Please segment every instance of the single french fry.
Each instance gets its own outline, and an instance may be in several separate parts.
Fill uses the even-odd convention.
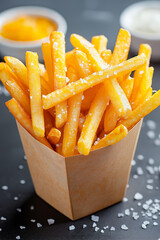
[[[54,126],[54,118],[53,117],[48,111],[44,110],[44,115],[45,129],[45,136],[47,137],[52,127],[53,129]]]
[[[95,86],[86,90],[87,91],[84,91],[82,100],[81,109],[82,111],[86,111],[89,110],[90,107],[92,102],[100,87],[100,84],[99,84]]]
[[[39,63],[39,72],[41,77],[44,77],[44,75],[46,72],[46,70],[44,64]]]
[[[83,127],[80,137],[78,141],[78,150],[81,154],[88,155],[95,137],[96,133],[104,112],[109,100],[107,96],[106,95],[104,87],[102,85],[99,90],[91,105],[90,109],[88,113],[85,121]],[[105,99],[104,97],[105,95]]]
[[[119,123],[124,125],[125,126],[129,129],[131,129],[140,119],[144,117],[151,112],[160,105],[160,90],[158,90],[155,94],[150,97],[149,100],[144,102],[138,106],[135,110],[131,112],[127,119],[121,120]]]
[[[16,58],[8,56],[5,56],[4,59],[5,61],[12,70],[15,73],[25,86],[27,89],[29,86],[29,85],[27,77],[27,71],[26,67],[21,61]]]
[[[79,118],[78,129],[79,133],[81,133],[83,126],[83,125],[85,121],[85,117],[81,112]]]
[[[63,140],[62,149],[62,153],[65,157],[74,155],[75,148],[76,144],[78,128],[78,125],[80,112],[82,97],[82,93],[81,93],[71,97],[68,101],[68,118],[66,123],[64,127]],[[67,76],[68,76],[71,82],[73,82],[77,80],[78,78],[76,70],[71,67],[69,67],[67,72]]]
[[[75,150],[78,128],[80,111],[81,107],[82,98],[83,92],[74,96],[68,100],[68,118],[64,128],[64,135],[63,139],[62,152],[64,156],[70,156],[74,154]],[[91,75],[91,70],[86,54],[80,51],[77,50],[73,53],[75,60],[74,60],[77,71],[77,72],[71,67],[68,68],[67,75],[71,82],[73,82],[77,80],[79,75],[80,77],[84,77],[89,75],[90,73]]]
[[[120,63],[126,60],[128,56],[131,40],[131,38],[130,33],[126,30],[121,28],[119,31],[116,42],[113,53],[111,58],[110,65],[115,65]]]
[[[145,92],[144,93],[141,97],[141,98],[136,99],[135,102],[134,101],[136,107],[137,107],[146,101],[149,100],[152,95],[152,88],[151,87]]]
[[[134,102],[132,104],[132,108],[133,110],[137,107],[140,102],[140,100],[142,97],[147,91],[151,86],[152,84],[152,79],[154,70],[153,67],[149,67],[149,68],[147,67],[146,71],[144,73],[140,83],[139,86],[137,94],[135,97]]]
[[[124,138],[128,133],[128,132],[127,128],[123,125],[121,123],[121,125],[117,127],[111,132],[103,138],[95,145],[93,146],[91,150],[95,150],[103,147],[107,147],[107,146],[115,144]]]
[[[3,58],[5,59],[5,61],[12,70],[20,80],[24,86],[28,89],[29,88],[29,84],[27,74],[27,69],[25,65],[19,60],[16,58],[7,56]],[[51,91],[48,92],[48,85],[46,89],[45,87],[45,83],[43,78],[41,78],[42,90],[42,94],[47,94]],[[38,70],[39,72],[39,67]]]
[[[120,86],[117,80],[115,78],[108,81],[109,82],[105,85],[107,86],[106,93],[111,100],[113,106],[119,117],[124,117],[128,115],[131,111],[132,110],[129,102],[123,90]]]
[[[50,43],[48,42],[44,42],[46,43],[42,43],[42,49],[43,57],[45,64],[46,69],[48,77],[49,84],[51,88],[51,91],[55,90],[54,89],[54,78],[52,65],[51,50]]]
[[[0,68],[0,78],[5,87],[13,98],[15,98],[24,109],[29,116],[30,114],[30,103],[28,95],[23,90],[18,84],[15,79],[13,74],[8,70],[9,67],[4,63],[0,63],[1,67]]]
[[[94,46],[96,50],[97,50],[100,55],[102,51],[106,50],[108,40],[104,35],[100,35],[98,36],[93,36],[91,42]]]
[[[52,129],[51,127],[51,129],[47,136],[48,141],[52,144],[55,145],[59,142],[61,135],[61,131],[53,127]]]
[[[66,100],[74,95],[75,95],[88,89],[104,81],[110,81],[111,78],[120,76],[132,71],[133,71],[139,67],[144,65],[146,61],[146,58],[144,54],[137,56],[128,60],[124,61],[123,64],[112,66],[98,72],[94,73],[89,76],[85,78],[69,84],[63,88],[55,91],[47,95],[43,95],[43,105],[44,109],[48,109]]]
[[[120,81],[120,85],[123,90],[125,94],[128,99],[128,101],[130,97],[133,89],[134,80],[135,79],[130,77],[130,75],[128,78],[121,82]]]
[[[110,132],[116,127],[117,121],[119,117],[118,113],[115,110],[114,106],[113,106],[111,102],[110,105],[106,108],[104,120],[104,129],[105,133],[109,133]]]
[[[92,67],[94,72],[97,71],[99,71],[107,67],[107,65],[101,57],[97,51],[91,43],[81,36],[77,34],[72,34],[70,38],[70,40],[72,44],[74,47],[79,49],[83,52],[87,54],[88,59],[91,61]]]
[[[55,90],[59,89],[58,90],[66,86],[66,81],[65,62],[65,44],[64,33],[55,31],[51,33],[50,37],[51,51],[52,61],[52,65],[54,76],[54,88]],[[65,123],[67,120],[67,101],[65,101],[60,103],[55,107],[56,111],[56,116],[55,123],[57,128],[61,128]]]
[[[12,99],[5,103],[10,112],[12,113],[15,118],[22,126],[24,128],[35,138],[43,144],[50,148],[51,150],[52,148],[51,146],[45,137],[42,138],[37,136],[34,132],[32,126],[31,120],[30,118],[20,105],[16,100],[17,99],[12,98]]]
[[[79,50],[75,50],[73,54],[75,58],[74,64],[75,64],[78,74],[81,78],[87,77],[87,76],[92,74],[92,70],[89,62],[87,58],[86,54]]]
[[[108,65],[110,63],[112,55],[112,53],[110,49],[105,49],[107,50],[103,50],[101,53],[101,57]]]
[[[44,137],[45,135],[44,119],[42,103],[41,96],[41,85],[39,72],[39,68],[38,57],[37,53],[30,52],[26,52],[26,57],[27,73],[29,85],[30,94],[31,114],[33,130],[34,130],[36,136],[40,137]]]
[[[66,66],[67,68],[71,66],[72,67],[73,67],[74,69],[75,65],[74,59],[75,61],[74,53],[75,49],[74,49],[70,51],[65,53],[65,60]]]
[[[141,44],[139,49],[139,53],[137,54],[141,55],[142,53],[145,54],[147,60],[144,66],[141,67],[137,69],[134,73],[134,84],[132,92],[130,99],[131,106],[134,108],[134,102],[136,98],[139,87],[143,77],[144,73],[149,65],[151,53],[151,47],[147,44]]]
[[[104,121],[104,129],[106,133],[108,133],[112,131],[116,126],[119,116],[115,110],[115,109],[112,104],[112,102],[106,109]],[[121,82],[121,87],[123,90],[127,98],[129,99],[130,96],[133,88],[133,85],[134,79],[130,77],[124,81]]]

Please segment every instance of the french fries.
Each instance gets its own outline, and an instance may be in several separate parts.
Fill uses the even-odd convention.
[[[99,35],[101,36],[96,36],[92,37],[92,41],[91,42],[94,46],[96,50],[97,50],[99,54],[105,50],[106,50],[108,39],[103,35]]]
[[[64,35],[62,32],[58,32],[54,31],[56,32],[52,32],[50,36],[51,53],[52,59],[52,65],[54,77],[54,89],[58,89],[58,90],[66,86],[66,81],[65,62],[65,44]],[[59,128],[63,127],[63,126],[67,120],[67,102],[65,101],[60,103],[55,107],[56,111],[56,122],[55,124],[57,128]]]
[[[121,64],[119,65],[113,66],[92,74],[89,76],[83,79],[78,80],[75,82],[68,85],[61,89],[59,89],[47,95],[43,95],[42,97],[43,101],[43,105],[44,109],[48,109],[51,108],[75,95],[88,89],[104,81],[104,80],[109,82],[110,78],[117,77],[123,75],[124,75],[128,72],[129,72],[133,71],[139,67],[144,65],[146,61],[146,58],[144,54],[142,54],[131,59],[124,61],[122,65]]]
[[[18,85],[16,77],[9,71],[9,67],[4,63],[0,63],[0,78],[5,87],[13,98],[15,98],[24,109],[29,116],[30,114],[30,101],[27,93]]]
[[[104,147],[111,145],[112,145],[118,142],[126,136],[128,132],[127,128],[123,125],[122,124],[120,125],[114,129],[114,130],[104,137],[99,141],[92,147],[92,150],[94,150]]]
[[[41,85],[39,72],[39,68],[38,57],[37,53],[30,52],[26,52],[26,57],[27,73],[29,85],[30,94],[31,114],[33,130],[34,130],[36,136],[40,137],[44,137],[45,135],[44,119],[42,103],[41,96]]]
[[[80,137],[78,141],[78,150],[81,154],[88,155],[90,150],[93,143],[94,138],[99,125],[102,118],[104,112],[108,103],[109,99],[106,94],[103,86],[101,86],[98,92],[98,93],[92,103],[89,111],[87,115],[86,119],[84,123]],[[98,103],[100,102],[101,104]],[[105,99],[104,97],[105,95]]]
[[[51,144],[55,145],[59,142],[61,135],[61,131],[53,127],[53,129],[52,127],[47,136],[47,138]]]
[[[42,48],[45,65],[38,63],[38,57],[36,53],[26,52],[26,67],[22,62],[15,58],[9,56],[5,57],[5,63],[0,63],[0,78],[4,85],[11,95],[12,99],[6,103],[9,110],[20,124],[35,138],[42,143],[65,157],[71,156],[79,154],[87,155],[92,151],[100,148],[109,146],[117,143],[124,138],[140,119],[144,117],[160,105],[160,89],[152,96],[152,87],[153,67],[149,66],[151,51],[150,45],[144,44],[140,44],[139,55],[127,60],[131,40],[130,33],[124,29],[120,29],[113,52],[106,48],[108,40],[104,35],[93,36],[91,43],[81,36],[76,34],[72,34],[70,39],[74,49],[65,54],[65,42],[64,35],[60,32],[53,31],[50,36],[50,42],[42,43]],[[135,70],[133,77],[129,75]]]

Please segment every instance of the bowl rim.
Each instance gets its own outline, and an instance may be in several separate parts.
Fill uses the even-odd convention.
[[[56,23],[57,27],[57,31],[62,31],[65,35],[67,31],[67,23],[65,19],[60,13],[56,11],[45,7],[37,6],[20,6],[18,7],[12,8],[5,10],[0,13],[0,27],[9,19],[11,19],[17,16],[24,15],[22,14],[27,14],[32,15],[45,17]],[[38,40],[30,41],[18,41],[12,40],[5,38],[0,35],[0,44],[2,44],[9,47],[13,47],[21,49],[31,47],[39,47],[42,43],[43,42],[49,41],[48,37],[43,38]]]
[[[143,9],[147,7],[154,6],[155,8],[155,6],[160,8],[160,1],[142,1],[130,5],[123,10],[120,16],[120,23],[121,27],[122,27],[129,30],[133,36],[138,38],[143,39],[154,41],[159,41],[160,39],[160,34],[155,36],[143,33],[141,33],[133,29],[128,23],[128,21],[126,21],[126,18],[130,17],[131,20],[133,12],[133,11],[135,12],[139,10]]]

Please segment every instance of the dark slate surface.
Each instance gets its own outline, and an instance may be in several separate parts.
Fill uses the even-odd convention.
[[[160,139],[160,128],[159,121],[160,119],[159,108],[145,118],[139,141],[134,159],[136,164],[132,168],[129,184],[126,195],[126,200],[116,205],[96,213],[100,218],[97,225],[100,229],[97,233],[92,226],[92,222],[90,216],[73,222],[48,205],[35,194],[28,168],[14,119],[9,113],[5,106],[5,101],[10,98],[0,93],[0,239],[5,240],[20,239],[28,239],[32,240],[69,239],[108,239],[117,240],[121,239],[126,240],[144,239],[149,240],[155,240],[160,239],[160,227],[159,204],[160,196],[159,192],[160,182],[159,176],[160,156],[160,146],[155,145],[155,139]],[[21,5],[39,5],[48,7],[56,10],[63,14],[68,23],[68,31],[66,36],[67,50],[71,49],[69,38],[70,34],[74,32],[81,34],[88,39],[93,35],[100,34],[104,34],[108,36],[109,40],[108,46],[113,49],[119,27],[119,16],[121,12],[125,7],[134,2],[130,0],[120,1],[91,0],[81,1],[69,0],[71,1],[31,0],[26,1],[22,0],[5,0],[0,5],[0,11],[13,7]],[[146,216],[143,204],[150,199],[158,203],[156,205],[152,203],[153,207],[152,212],[157,206],[157,212],[150,217]],[[153,84],[154,89],[160,88],[160,76],[159,63],[153,63],[155,70]],[[147,136],[149,129],[147,120],[153,120],[157,128],[153,130],[152,134],[156,134],[153,140]],[[151,166],[155,173],[151,174],[145,169],[149,166],[148,159],[153,158],[155,162]],[[143,195],[143,199],[138,201],[134,200],[134,195],[138,192]],[[150,222],[146,229],[142,229],[141,225],[145,220]],[[55,225],[48,226],[47,219],[55,219]],[[141,167],[143,170],[143,175],[137,175],[137,167]],[[136,220],[132,219],[133,212],[138,212],[139,218]],[[68,227],[73,224],[77,228],[73,231],[69,231]],[[120,228],[124,223],[128,228],[127,232]],[[109,229],[104,230],[104,234],[99,231],[105,226],[109,226]],[[7,191],[1,190],[2,186],[9,186]],[[122,213],[126,216],[120,218],[117,217],[118,213]],[[82,227],[83,223],[88,225],[84,230]],[[19,180],[25,180],[25,184],[21,184]],[[157,222],[159,226],[153,226],[153,222]],[[42,228],[37,228],[37,223],[41,224]],[[36,219],[35,223],[31,222],[30,219]],[[110,230],[111,227],[115,227],[115,231]],[[20,229],[20,226],[25,226],[25,229]],[[128,216],[128,210],[125,209],[130,209],[130,215]],[[21,212],[17,211],[17,207],[21,209]],[[141,206],[136,205],[140,201]],[[157,215],[159,219],[151,219],[156,217]],[[138,159],[144,158],[142,161]]]

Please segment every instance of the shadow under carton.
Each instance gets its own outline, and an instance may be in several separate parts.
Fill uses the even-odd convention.
[[[140,130],[142,121],[142,119],[134,128],[130,130],[127,136],[115,145],[92,151],[88,156],[80,155],[65,158],[39,142],[34,138],[17,122],[19,132],[29,167],[36,193],[49,204],[72,220],[76,220],[119,202],[123,199],[128,181],[131,167],[131,162],[133,158],[135,151]]]

